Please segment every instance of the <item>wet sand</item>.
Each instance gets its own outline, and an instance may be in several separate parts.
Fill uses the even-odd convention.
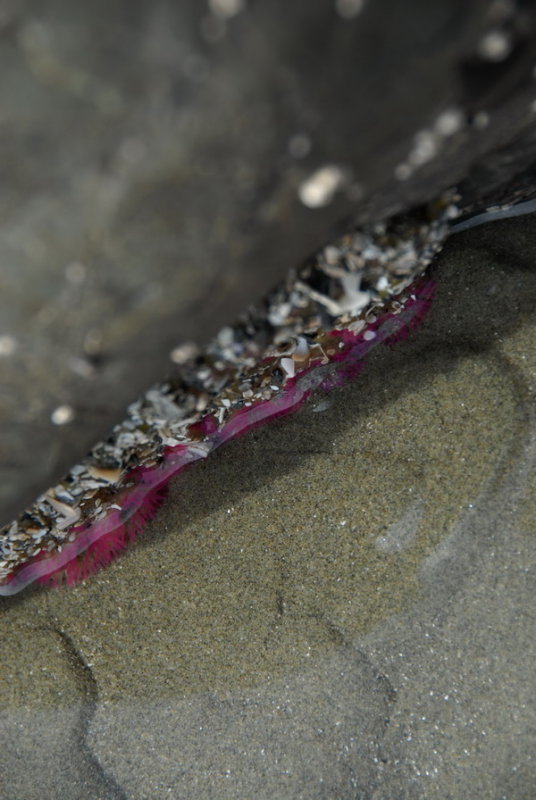
[[[12,800],[68,798],[330,798],[529,798],[534,785],[534,587],[536,351],[534,347],[536,284],[536,234],[533,217],[493,225],[454,237],[438,261],[438,294],[428,319],[409,340],[374,353],[359,380],[344,389],[315,399],[294,416],[248,434],[172,482],[169,499],[134,549],[104,572],[73,591],[33,591],[2,602],[0,624],[2,672],[0,711],[0,797]]]

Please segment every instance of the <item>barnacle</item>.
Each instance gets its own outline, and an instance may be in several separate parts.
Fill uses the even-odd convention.
[[[257,306],[251,308],[232,326],[225,326],[204,351],[181,358],[174,376],[148,391],[128,407],[126,419],[115,427],[107,440],[96,445],[88,457],[72,468],[64,480],[43,495],[13,523],[0,531],[0,594],[12,594],[34,581],[72,584],[101,568],[128,546],[162,500],[162,487],[173,476],[226,441],[267,420],[294,410],[315,390],[327,390],[356,376],[369,350],[381,342],[393,342],[405,335],[428,310],[434,282],[421,276],[442,247],[457,211],[452,191],[430,206],[348,234],[323,249],[298,272],[294,271]]]

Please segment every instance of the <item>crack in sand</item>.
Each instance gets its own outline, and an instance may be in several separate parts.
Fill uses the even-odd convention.
[[[101,782],[103,787],[107,790],[106,800],[128,800],[128,796],[122,787],[117,783],[113,777],[106,773],[97,757],[88,742],[89,728],[97,707],[99,695],[98,685],[90,664],[85,659],[72,637],[55,623],[50,629],[59,639],[71,665],[84,699],[81,704],[79,718],[75,733],[80,751],[85,757],[89,765],[90,770],[96,781]],[[104,796],[99,795],[99,800],[105,800]]]

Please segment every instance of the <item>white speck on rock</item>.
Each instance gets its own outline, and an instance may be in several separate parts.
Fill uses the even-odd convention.
[[[174,348],[170,353],[170,358],[173,363],[179,365],[186,363],[189,360],[195,357],[199,352],[199,347],[193,342],[187,342]]]
[[[69,423],[73,420],[75,415],[74,410],[70,405],[64,404],[59,406],[53,411],[51,415],[51,419],[52,423],[59,426],[64,425]]]
[[[326,165],[316,171],[301,183],[298,193],[301,202],[309,208],[318,208],[327,206],[332,200],[337,191],[346,183],[346,174],[339,166],[333,165]]]
[[[12,356],[17,348],[18,344],[16,339],[12,336],[8,334],[3,334],[5,335],[0,335],[0,357],[8,357]]]
[[[209,0],[209,9],[214,15],[222,19],[231,19],[245,9],[245,0]]]
[[[434,125],[435,131],[439,136],[446,138],[452,136],[456,133],[461,130],[464,124],[464,115],[461,109],[452,107],[453,108],[448,108],[441,112],[437,118]]]
[[[426,130],[422,130],[415,134],[414,141],[414,145],[409,155],[408,160],[412,166],[417,167],[422,165],[432,160],[437,152],[437,139],[433,132]]]
[[[365,0],[336,0],[335,5],[337,14],[344,19],[353,19],[361,13],[365,5]]]
[[[488,32],[480,41],[478,47],[478,53],[480,57],[488,61],[495,62],[499,62],[505,60],[510,54],[512,46],[512,42],[510,36],[504,31],[497,29]]]

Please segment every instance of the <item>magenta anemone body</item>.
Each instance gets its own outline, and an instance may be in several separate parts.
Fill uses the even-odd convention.
[[[359,374],[371,349],[381,343],[393,344],[405,338],[427,313],[434,291],[434,280],[421,277],[415,282],[403,307],[396,313],[386,312],[357,333],[349,329],[335,329],[329,334],[340,341],[340,346],[327,363],[325,359],[314,360],[286,382],[279,393],[269,400],[262,400],[240,409],[220,428],[211,414],[202,418],[195,426],[196,440],[165,449],[161,463],[153,468],[137,467],[128,476],[128,484],[111,503],[104,517],[89,524],[74,526],[69,531],[69,540],[60,550],[52,553],[43,550],[13,572],[1,588],[1,594],[13,594],[33,582],[55,586],[76,584],[103,568],[124,551],[137,537],[148,521],[154,516],[165,497],[165,489],[170,480],[196,461],[206,458],[213,450],[256,426],[294,411],[315,391],[325,392],[347,383]]]

